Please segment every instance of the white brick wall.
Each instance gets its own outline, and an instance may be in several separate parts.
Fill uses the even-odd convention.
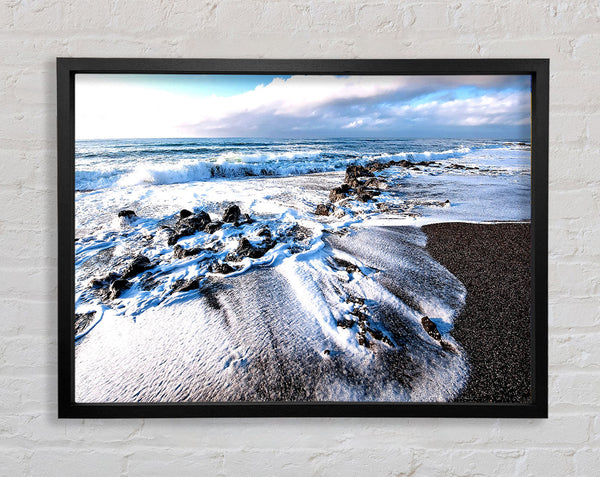
[[[3,0],[0,6],[0,250],[0,476],[221,475],[405,475],[424,476],[509,475],[600,475],[600,457],[600,277],[600,5],[599,1],[513,0],[498,1],[242,0],[118,1]],[[550,418],[545,421],[509,420],[357,419],[93,420],[57,421],[56,416],[56,192],[55,83],[54,60],[56,56],[222,57],[291,58],[551,57],[550,194]]]

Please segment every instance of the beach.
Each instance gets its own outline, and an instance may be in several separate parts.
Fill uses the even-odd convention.
[[[467,288],[467,296],[465,305],[455,322],[452,334],[469,355],[470,376],[465,387],[455,401],[462,402],[514,402],[525,403],[531,400],[531,268],[530,223],[475,224],[471,223],[440,223],[422,227],[428,237],[427,251],[459,279]]]
[[[529,258],[524,221],[529,221],[529,145],[520,142],[436,140],[333,140],[279,141],[230,139],[184,140],[84,141],[77,148],[76,241],[75,393],[77,402],[187,402],[252,401],[521,402],[529,398],[528,343],[522,339],[528,312],[523,307],[529,276],[522,263]]]

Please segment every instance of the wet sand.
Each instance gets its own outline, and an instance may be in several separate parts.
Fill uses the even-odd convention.
[[[452,335],[462,345],[469,355],[470,377],[466,386],[456,400],[460,402],[529,402],[531,398],[531,380],[530,371],[531,355],[530,314],[531,292],[530,251],[530,223],[471,224],[467,223],[442,223],[421,227],[428,237],[427,250],[431,256],[442,264],[464,284],[467,290],[466,304],[455,323]]]

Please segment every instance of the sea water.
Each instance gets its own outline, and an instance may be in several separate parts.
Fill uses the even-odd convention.
[[[484,140],[389,140],[367,139],[284,140],[234,139],[166,139],[78,141],[76,145],[76,313],[94,312],[91,324],[76,336],[76,397],[78,401],[342,400],[444,401],[458,395],[468,376],[467,356],[449,333],[467,295],[463,285],[425,252],[426,238],[418,226],[438,221],[521,221],[530,219],[530,149],[527,143]],[[329,191],[343,182],[346,166],[403,160],[413,163],[428,162],[413,167],[391,166],[375,174],[385,183],[375,201],[341,200],[330,216],[315,216],[316,205],[328,203]],[[246,223],[224,225],[214,233],[201,232],[181,238],[177,244],[185,249],[202,249],[197,255],[177,259],[168,241],[168,227],[174,227],[181,209],[207,212],[215,222],[232,203],[252,219]],[[151,260],[151,268],[130,280],[129,287],[116,299],[109,300],[90,285],[95,280],[120,271],[139,254]],[[236,270],[228,274],[213,273],[212,264],[227,262],[243,237],[259,248],[267,227],[274,245],[261,257],[230,261]],[[444,346],[424,332],[420,317],[429,316],[443,335]],[[183,280],[198,280],[199,288],[182,293],[172,291]],[[367,346],[360,342],[357,315],[369,329]],[[135,210],[133,218],[118,217],[119,210]]]

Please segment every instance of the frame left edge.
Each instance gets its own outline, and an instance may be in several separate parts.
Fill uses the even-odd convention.
[[[56,58],[57,98],[57,208],[58,230],[58,318],[58,418],[70,417],[74,399],[73,374],[74,368],[71,321],[74,314],[74,302],[72,298],[74,287],[74,251],[73,247],[74,237],[74,84],[74,74],[68,58]]]

